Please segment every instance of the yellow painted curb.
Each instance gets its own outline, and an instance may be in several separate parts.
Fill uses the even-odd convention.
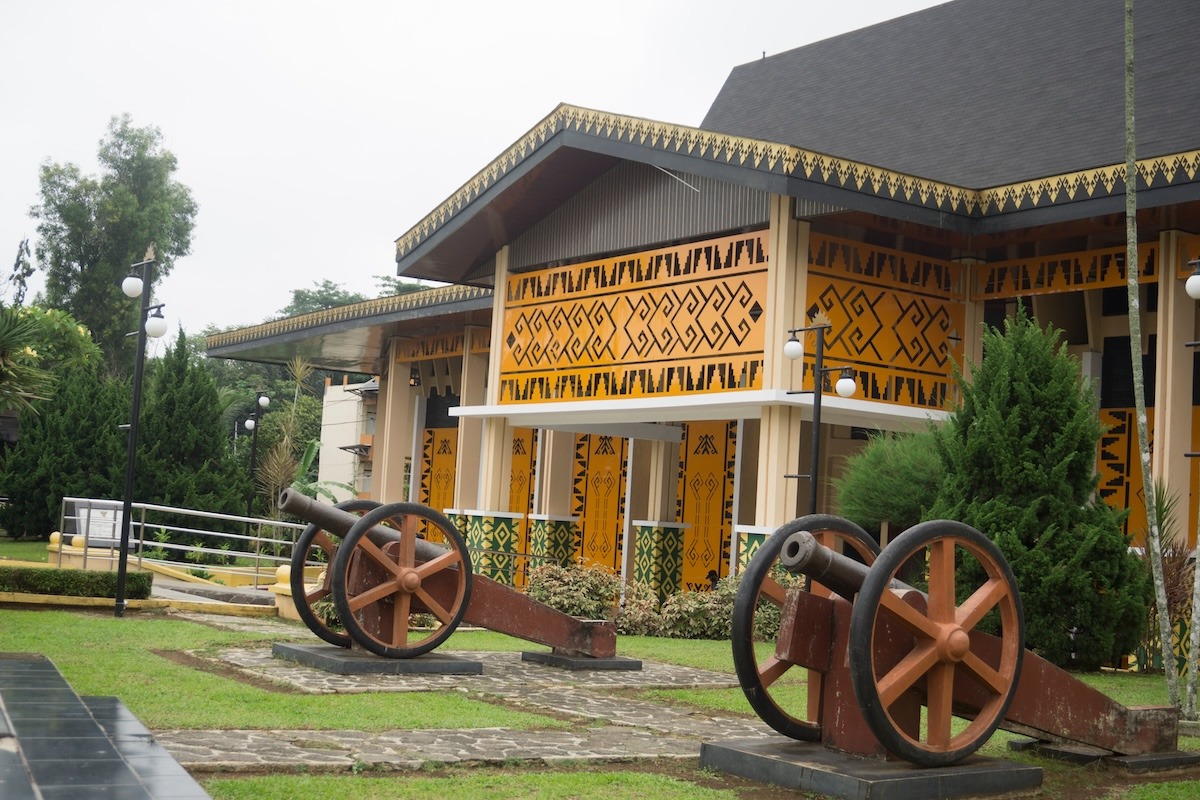
[[[182,611],[244,617],[273,617],[278,615],[274,606],[212,602],[169,600],[152,598],[143,600],[126,600],[126,610],[160,610],[169,608]],[[114,598],[81,597],[9,592],[0,592],[0,603],[76,608],[115,608]]]
[[[23,593],[1,591],[0,596],[0,603],[13,603],[29,605],[63,606],[72,607],[115,607],[115,598],[85,597]],[[171,605],[170,601],[154,598],[142,600],[126,600],[126,608],[136,610],[150,610],[166,608]]]
[[[277,610],[273,605],[241,604],[218,602],[211,602],[170,600],[165,602],[174,610],[242,617],[277,617]]]

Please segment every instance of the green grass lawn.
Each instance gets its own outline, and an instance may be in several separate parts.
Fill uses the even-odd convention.
[[[190,729],[379,730],[395,728],[400,719],[406,728],[504,727],[518,729],[571,727],[572,723],[475,700],[456,692],[343,695],[304,695],[266,690],[167,657],[174,652],[210,654],[227,647],[261,647],[280,639],[312,640],[311,633],[297,625],[294,634],[267,635],[224,631],[162,615],[135,613],[118,620],[108,613],[0,609],[0,652],[39,652],[51,658],[80,695],[116,695],[151,729]],[[439,769],[436,774],[419,773],[330,775],[214,776],[203,779],[206,790],[217,800],[289,798],[347,799],[470,796],[475,800],[516,797],[613,799],[627,797],[736,800],[751,791],[743,784],[731,790],[692,762],[672,763],[656,769],[585,765],[573,769],[521,766],[504,769]],[[1111,787],[1104,771],[1067,766],[1008,751],[1009,734],[999,731],[981,751],[982,755],[1038,763],[1046,772],[1044,796],[1072,800],[1093,795],[1114,800],[1170,799],[1200,796],[1200,781],[1182,781]],[[688,666],[734,675],[730,643],[621,636],[617,644],[620,655]],[[1125,705],[1165,704],[1167,688],[1161,675],[1103,673],[1079,677]],[[658,689],[639,692],[640,697],[717,712],[753,716],[740,689]],[[446,650],[518,651],[530,648],[527,642],[488,631],[460,630],[442,648]],[[793,670],[773,695],[789,708],[804,708],[802,670]],[[1200,751],[1200,740],[1183,737],[1181,748]]]
[[[38,562],[47,562],[48,555],[47,542],[39,540],[14,540],[0,533],[0,564],[7,560]]]

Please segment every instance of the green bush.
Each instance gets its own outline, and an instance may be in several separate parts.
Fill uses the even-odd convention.
[[[670,638],[727,640],[731,638],[732,613],[739,579],[727,577],[719,580],[712,591],[686,591],[670,596],[662,605],[662,635]]]
[[[116,598],[116,572],[99,572],[79,570],[18,567],[0,567],[0,591],[78,597],[93,597]],[[141,572],[129,572],[126,577],[125,591],[127,599],[146,599],[150,597],[153,574]]]
[[[526,591],[529,597],[569,615],[586,619],[612,619],[620,589],[620,578],[602,569],[585,567],[579,565],[561,566],[554,564],[546,564],[533,568]]]
[[[625,635],[658,636],[662,630],[662,620],[658,598],[656,591],[648,585],[634,582],[626,585],[624,599],[616,618],[617,633]]]

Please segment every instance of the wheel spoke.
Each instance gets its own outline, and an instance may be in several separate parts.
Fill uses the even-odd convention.
[[[1002,696],[1013,682],[1011,677],[1007,677],[986,663],[974,652],[970,650],[960,663],[964,667],[973,675],[988,689],[995,694]]]
[[[305,598],[310,605],[328,596],[331,592],[330,588],[326,585],[321,585],[312,591],[305,594]]]
[[[462,555],[456,550],[452,549],[435,558],[416,566],[416,571],[421,578],[425,579],[438,572],[454,567],[462,563]]]
[[[758,672],[760,681],[764,688],[768,688],[772,685],[795,665],[791,663],[774,656],[770,656],[759,668]]]
[[[929,546],[929,566],[928,615],[931,620],[940,623],[946,623],[954,620],[955,598],[955,568],[954,557],[955,547],[953,539],[934,539]]]
[[[912,633],[930,639],[936,639],[940,631],[939,627],[920,611],[907,603],[898,594],[886,589],[881,595],[879,604],[881,608],[885,609],[902,625]]]
[[[411,604],[411,594],[401,591],[394,604],[391,643],[394,647],[407,645],[409,632],[409,619]]]
[[[384,568],[394,576],[398,576],[400,571],[400,566],[380,547],[372,541],[367,536],[363,536],[355,546],[373,561]]]
[[[376,585],[359,594],[346,598],[349,606],[353,612],[393,594],[404,593],[397,580],[389,580]]]
[[[768,576],[763,579],[760,585],[759,599],[766,599],[773,603],[777,606],[781,607],[785,604],[787,590],[779,582]]]
[[[985,615],[999,604],[1009,593],[1007,584],[1001,578],[991,578],[972,594],[959,608],[956,614],[956,623],[965,630],[972,630]]]
[[[955,664],[950,662],[943,662],[934,666],[929,673],[927,683],[927,741],[930,746],[941,749],[948,747],[951,736],[952,708]]]
[[[415,564],[416,536],[415,532],[411,529],[411,525],[406,525],[401,528],[399,553],[398,558],[398,563],[406,567],[411,567]]]
[[[417,597],[422,601],[433,615],[438,618],[441,622],[446,623],[452,618],[452,613],[446,609],[422,588],[417,588],[416,593]]]
[[[333,553],[336,547],[325,531],[322,530],[317,532],[313,539],[313,543],[321,548],[327,555],[327,557]]]
[[[901,659],[888,673],[876,681],[878,693],[885,709],[892,705],[938,662],[936,648],[930,643],[921,643]]]

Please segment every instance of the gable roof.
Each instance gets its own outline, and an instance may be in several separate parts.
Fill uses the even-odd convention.
[[[789,144],[962,187],[984,188],[1124,162],[1124,8],[1120,0],[957,0],[734,68],[700,126],[705,129]],[[1196,149],[1200,135],[1200,82],[1189,77],[1200,59],[1200,39],[1194,27],[1200,17],[1195,0],[1155,0],[1137,3],[1135,13],[1135,89],[1138,157],[1146,158]]]

